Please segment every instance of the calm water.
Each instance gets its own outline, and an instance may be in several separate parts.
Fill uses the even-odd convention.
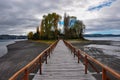
[[[111,40],[111,42],[112,40],[111,45],[105,45],[91,44],[86,47],[94,47],[102,49],[106,54],[111,55],[116,55],[119,59],[120,57],[120,37],[86,37],[86,39],[93,40]]]
[[[109,40],[116,41],[120,41],[120,37],[85,37],[86,39],[93,40]]]
[[[22,41],[19,39],[15,40],[0,40],[0,57],[1,57],[7,53],[8,51],[6,46],[10,44],[16,43],[14,42],[17,41]]]

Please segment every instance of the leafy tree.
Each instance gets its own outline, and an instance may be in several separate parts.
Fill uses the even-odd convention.
[[[35,34],[34,32],[33,39],[35,40],[39,40],[40,38],[40,32],[39,27],[37,27],[36,32]]]
[[[59,32],[58,27],[58,22],[60,21],[61,17],[61,16],[55,13],[52,13],[53,21],[53,25],[55,32],[55,38],[57,38]]]
[[[75,23],[73,28],[75,29],[76,34],[78,38],[83,39],[85,39],[83,37],[84,29],[85,31],[85,26],[83,22],[79,20],[78,19]]]
[[[69,25],[69,16],[66,16],[66,12],[64,15],[64,32],[66,40],[68,37],[69,39],[69,27],[68,29]]]
[[[41,28],[40,31],[41,29],[40,34],[40,38],[43,39],[44,39],[45,35],[45,31],[44,20],[42,20],[40,28]]]
[[[27,35],[29,40],[33,39],[33,32],[29,32],[28,35]]]
[[[57,38],[58,32],[58,23],[61,18],[61,16],[55,13],[50,14],[50,12],[48,15],[44,15],[43,18],[42,22],[41,23],[41,36],[45,38],[43,39],[50,39],[54,37],[55,38]],[[53,34],[54,32],[54,36]]]
[[[34,33],[33,38],[35,40],[39,40],[40,38],[39,34],[38,33]]]

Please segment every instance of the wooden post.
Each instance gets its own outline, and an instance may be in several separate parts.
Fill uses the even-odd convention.
[[[40,57],[39,61],[40,71],[39,70],[41,76],[42,72],[42,59]]]
[[[85,56],[85,74],[87,74],[88,65],[87,56],[86,54]]]
[[[23,80],[29,80],[29,73],[27,69],[25,70],[25,74],[23,78],[25,79]]]
[[[46,59],[46,65],[47,63],[47,51],[45,55]]]
[[[49,57],[50,59],[50,48],[48,51]]]
[[[50,52],[52,55],[52,48],[50,48]]]
[[[79,57],[80,57],[79,53],[79,49],[77,53],[78,55],[78,64],[80,59]]]
[[[75,58],[75,54],[76,52],[74,47],[74,49],[74,56]]]
[[[103,68],[102,69],[102,80],[107,80],[106,70]]]
[[[70,48],[71,50],[71,55],[72,53],[72,47]]]

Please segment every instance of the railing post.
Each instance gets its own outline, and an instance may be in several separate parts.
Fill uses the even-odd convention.
[[[85,74],[87,74],[88,65],[87,56],[86,54],[85,56]]]
[[[25,80],[29,80],[29,73],[27,69],[25,70],[25,74],[23,78]]]
[[[74,56],[75,58],[75,54],[76,52],[74,47],[74,49]]]
[[[106,70],[103,68],[102,69],[102,80],[107,80]]]
[[[47,51],[45,55],[46,59],[46,65],[47,63]]]
[[[72,55],[72,47],[70,47],[71,53]]]
[[[71,49],[71,55],[72,53],[72,47]]]
[[[50,59],[50,48],[48,51],[49,57]]]
[[[79,49],[77,53],[78,55],[78,64],[80,59],[79,51]]]
[[[51,46],[50,51],[51,55],[52,54],[52,50],[53,48]]]
[[[39,61],[40,69],[41,70],[39,71],[41,76],[42,72],[42,59],[40,57]]]

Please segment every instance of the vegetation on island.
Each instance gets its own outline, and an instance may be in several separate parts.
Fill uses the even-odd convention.
[[[76,20],[78,19],[74,16],[69,16],[65,14],[64,15],[64,20],[61,24],[60,22],[62,18],[61,15],[60,15],[56,13],[50,13],[48,14],[43,16],[43,18],[41,22],[41,26],[40,24],[36,29],[36,32],[35,33],[31,32],[28,33],[28,39],[33,40],[55,40],[59,38],[70,39],[82,39],[84,40],[83,34],[85,29],[85,25],[84,24],[81,20]],[[60,29],[58,25],[60,24],[63,25],[63,29]]]

